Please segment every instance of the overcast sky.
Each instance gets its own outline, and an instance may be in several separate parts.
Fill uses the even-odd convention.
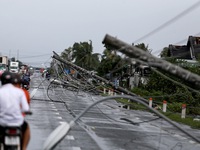
[[[200,13],[199,0],[0,0],[0,54],[18,58],[23,62],[35,66],[42,66],[42,64],[49,66],[47,63],[51,61],[52,51],[61,52],[65,49],[71,46],[76,42],[82,42],[92,40],[94,52],[102,53],[104,49],[102,42],[104,37],[107,33],[121,40],[131,44],[131,43],[136,42],[135,44],[142,43],[148,44],[149,48],[153,50],[153,54],[157,55],[163,47],[166,47],[170,44],[174,44],[185,39],[187,40],[188,36],[200,33],[200,20],[199,15]],[[142,37],[172,19],[186,10],[194,4],[197,6],[185,14],[170,23],[153,34],[138,41]],[[186,44],[186,40],[179,44],[183,45]]]

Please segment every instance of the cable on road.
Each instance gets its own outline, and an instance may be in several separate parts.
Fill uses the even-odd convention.
[[[61,74],[64,74],[64,70],[62,66],[63,66],[63,65],[59,63],[58,64],[56,60],[54,66],[53,64],[54,72],[57,74],[55,75],[59,78],[54,78],[53,81],[51,81],[47,89],[47,95],[51,101],[53,101],[49,95],[49,90],[52,83],[53,85],[53,82],[57,79],[59,80],[57,81],[65,82],[61,80],[61,77],[62,79]],[[108,119],[109,119],[109,121],[119,122],[121,123],[130,124],[127,122],[123,122],[110,117],[106,114],[97,106],[96,106],[97,108],[101,113],[102,114]],[[74,118],[76,116],[75,113],[72,112],[72,111],[67,105],[64,101],[65,100],[62,100],[66,108]],[[88,77],[84,77],[83,74],[78,73],[80,74],[79,75],[83,78],[84,78],[85,82],[86,81],[88,80],[86,78]],[[95,102],[91,95],[90,96],[91,100],[94,102]],[[87,92],[91,91],[89,90],[85,91],[85,89],[81,89],[84,91]],[[74,97],[75,95],[77,99],[78,97],[77,98],[78,91],[77,94],[74,94]],[[58,67],[61,69],[59,70],[61,71],[58,71]],[[72,69],[76,70],[75,68],[71,67],[69,68],[74,68]],[[94,78],[91,76],[89,77],[87,78]],[[63,93],[65,94],[64,90]],[[58,98],[62,99],[61,97]],[[62,85],[61,82],[60,85]],[[85,86],[87,84],[86,82]],[[58,66],[57,68],[56,65]],[[92,88],[91,90],[93,90]],[[77,78],[76,79],[77,81]],[[63,88],[62,89],[63,91]]]
[[[129,122],[134,125],[138,125],[142,123],[145,123],[154,121],[160,119],[162,117],[156,117],[158,118],[154,118],[152,119],[139,122],[133,122],[132,120],[125,118],[121,118],[121,120],[125,120],[125,121]]]
[[[71,126],[73,126],[76,122],[77,121],[90,109],[94,106],[104,101],[111,100],[118,98],[130,99],[130,101],[136,102],[141,104],[148,108],[149,110],[157,115],[172,125],[185,134],[197,142],[200,143],[200,139],[199,139],[182,128],[181,127],[181,126],[176,123],[175,123],[167,117],[163,115],[163,114],[156,110],[150,107],[144,102],[135,97],[131,96],[127,96],[125,95],[123,96],[110,96],[99,100],[89,106],[83,111],[73,120],[70,123]]]

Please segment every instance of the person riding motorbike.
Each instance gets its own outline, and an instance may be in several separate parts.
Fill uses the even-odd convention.
[[[46,79],[49,80],[50,78],[50,73],[48,72],[46,72]]]
[[[27,102],[30,106],[30,96],[29,92],[25,89],[21,87],[22,80],[19,74],[15,73],[13,73],[12,84],[16,87],[22,89],[26,97]],[[24,147],[28,147],[27,146],[30,140],[30,128],[28,122],[27,125],[27,129],[24,133],[24,137],[27,137],[25,138],[24,138],[22,143],[24,144]],[[23,114],[22,112],[23,116],[25,116],[24,112]]]
[[[6,71],[2,74],[1,78],[2,86],[0,89],[0,135],[2,135],[4,131],[5,127],[19,126],[21,127],[22,135],[22,150],[26,150],[27,146],[27,139],[29,142],[29,137],[26,137],[25,131],[26,133],[29,128],[28,123],[25,121],[23,115],[22,117],[22,112],[28,112],[29,110],[29,106],[27,102],[26,97],[23,91],[12,84],[13,76],[13,74],[7,71]],[[1,137],[1,143],[3,139]]]
[[[25,88],[27,91],[29,89],[30,79],[30,74],[29,73],[25,73],[22,77],[22,88]]]
[[[13,82],[12,80],[13,85],[23,90],[26,96],[27,101],[30,106],[30,99],[31,101],[29,91],[22,87],[23,81],[20,76],[19,74],[15,73],[13,73]]]

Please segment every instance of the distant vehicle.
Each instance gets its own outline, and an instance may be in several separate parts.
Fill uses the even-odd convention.
[[[44,69],[45,68],[40,68],[40,73],[43,73]]]
[[[6,71],[8,67],[8,57],[6,56],[0,56],[0,71]]]
[[[7,70],[5,65],[4,64],[0,64],[0,71],[6,71]]]
[[[26,89],[27,91],[29,89],[30,85],[30,79],[31,81],[30,76],[30,74],[28,72],[22,76],[22,88]]]
[[[28,71],[28,66],[26,65],[21,65],[20,69],[20,73],[23,74],[27,73]]]
[[[151,73],[151,68],[149,66],[145,66],[144,64],[144,66],[142,65],[138,68],[140,68],[140,75],[143,76],[149,76]]]
[[[148,66],[144,65],[140,65],[136,68],[136,72],[139,73],[139,74],[141,77],[148,76],[151,74],[151,68]]]
[[[36,70],[33,72],[37,73],[40,73],[40,70]]]
[[[46,72],[46,79],[49,80],[50,78],[50,73],[48,72]]]
[[[18,73],[19,71],[19,62],[10,62],[9,71],[14,73]]]

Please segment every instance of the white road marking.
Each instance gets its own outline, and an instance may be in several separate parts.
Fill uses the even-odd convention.
[[[62,124],[67,122],[60,121],[59,123]]]
[[[176,137],[182,137],[180,135],[176,134],[173,135]]]
[[[79,147],[72,147],[72,150],[81,150],[81,148]]]
[[[31,98],[36,94],[37,90],[38,89],[33,89],[33,90],[30,95]]]
[[[59,116],[56,118],[61,119],[63,118]]]
[[[53,108],[50,110],[57,111],[59,111],[57,109]]]
[[[190,140],[189,143],[194,144],[197,142]]]
[[[66,138],[68,140],[76,140],[73,138],[75,137],[71,135],[67,135]]]
[[[176,134],[174,134],[174,136],[179,138],[183,140],[186,140],[187,138],[183,136]]]

